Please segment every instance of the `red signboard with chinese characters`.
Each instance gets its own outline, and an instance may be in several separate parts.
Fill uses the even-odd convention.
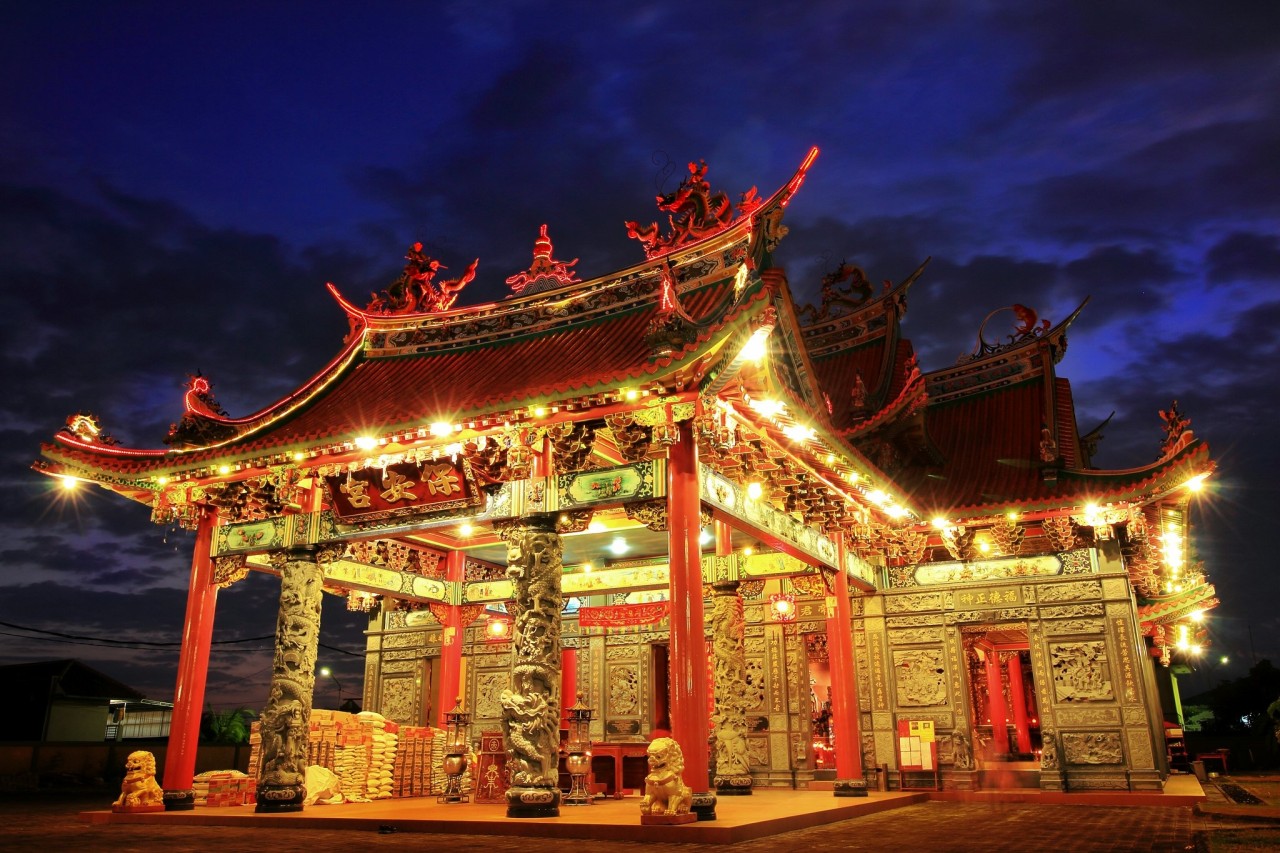
[[[345,472],[323,477],[335,513],[341,522],[354,522],[387,519],[400,515],[439,511],[475,505],[479,502],[480,495],[462,461],[454,462],[445,459],[418,463],[408,462]]]
[[[584,627],[624,627],[659,623],[668,613],[668,605],[666,601],[636,604],[590,607],[582,607],[578,610],[579,626]]]

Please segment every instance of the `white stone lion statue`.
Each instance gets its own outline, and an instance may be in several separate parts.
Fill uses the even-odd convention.
[[[142,807],[163,806],[163,791],[155,780],[156,762],[154,755],[147,751],[135,751],[128,755],[125,766],[126,772],[119,798],[114,802],[112,808],[118,810],[125,810]]]
[[[647,749],[649,772],[645,779],[645,792],[641,804],[641,815],[676,815],[690,813],[691,790],[682,780],[684,761],[681,747],[673,738],[661,737],[654,740]]]

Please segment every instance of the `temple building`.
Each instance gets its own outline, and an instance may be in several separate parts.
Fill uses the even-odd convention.
[[[416,243],[400,276],[361,308],[329,285],[351,328],[332,361],[294,392],[256,414],[232,418],[216,402],[208,376],[193,376],[165,448],[124,448],[89,414],[76,414],[42,451],[39,472],[94,483],[152,508],[154,521],[197,531],[164,790],[171,808],[188,807],[217,592],[255,570],[281,578],[273,678],[265,684],[256,806],[261,812],[301,808],[322,594],[336,594],[369,616],[362,706],[399,725],[445,728],[449,712],[465,708],[473,734],[501,732],[508,816],[555,815],[562,797],[557,761],[567,710],[581,694],[595,754],[622,766],[659,733],[681,744],[695,813],[708,820],[726,797],[832,779],[836,795],[860,795],[871,778],[891,786],[967,789],[1018,782],[1056,790],[1161,790],[1169,773],[1158,680],[1173,648],[1195,643],[1203,612],[1218,603],[1190,549],[1189,501],[1214,465],[1174,403],[1152,443],[1157,459],[1118,471],[1093,467],[1098,433],[1080,434],[1069,382],[1056,374],[1076,312],[1054,324],[1024,306],[992,306],[974,351],[955,365],[924,373],[901,326],[911,288],[927,286],[927,261],[900,281],[873,285],[859,267],[843,263],[823,279],[820,305],[796,305],[779,257],[784,212],[816,160],[816,148],[775,194],[713,192],[701,163],[657,203],[668,226],[626,222],[645,258],[631,268],[586,280],[556,255],[546,225],[535,241],[532,266],[507,278],[508,298],[459,308],[478,265],[450,281]]]

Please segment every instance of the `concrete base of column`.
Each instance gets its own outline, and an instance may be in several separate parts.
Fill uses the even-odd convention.
[[[717,796],[744,796],[752,794],[753,781],[751,775],[735,776],[717,776],[714,780],[715,792]]]
[[[698,821],[712,821],[716,820],[716,795],[712,793],[694,793],[691,798],[691,813],[696,814]]]
[[[865,779],[836,779],[833,784],[833,792],[835,797],[868,797],[867,783]]]
[[[1046,770],[1042,769],[1040,778],[1041,784],[1041,790],[1053,791],[1058,792],[1066,790],[1066,779],[1064,774],[1058,770]]]
[[[978,775],[977,771],[969,770],[954,770],[949,774],[950,787],[960,791],[972,791],[978,789]],[[947,787],[946,781],[947,777],[944,777],[944,787]]]
[[[274,813],[297,812],[303,811],[306,792],[304,784],[279,786],[259,787],[256,793],[256,813]]]
[[[559,807],[562,795],[558,789],[545,787],[513,786],[506,791],[507,817],[514,818],[531,818],[558,817],[560,813]]]
[[[163,803],[165,811],[178,811],[195,810],[195,789],[163,790]]]

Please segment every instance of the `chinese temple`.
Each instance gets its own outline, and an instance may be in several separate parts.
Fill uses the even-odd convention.
[[[273,675],[263,691],[257,810],[299,810],[304,796],[322,594],[339,595],[369,616],[362,705],[392,725],[491,732],[505,772],[488,790],[513,818],[556,815],[564,797],[557,761],[569,717],[588,727],[592,753],[615,761],[614,790],[628,786],[623,766],[659,734],[684,748],[684,777],[700,819],[756,788],[828,786],[838,795],[857,796],[877,784],[968,790],[998,784],[1010,767],[1041,790],[1161,791],[1169,772],[1158,681],[1173,649],[1197,642],[1203,612],[1218,603],[1190,549],[1189,501],[1214,465],[1174,403],[1153,440],[1154,461],[1115,471],[1092,465],[1100,433],[1079,430],[1070,383],[1056,373],[1078,310],[1055,324],[1023,306],[992,306],[972,352],[953,365],[925,373],[901,327],[911,288],[927,286],[927,261],[899,281],[873,285],[859,267],[844,263],[823,278],[819,305],[797,305],[778,256],[785,212],[817,158],[816,148],[774,194],[712,192],[705,164],[693,164],[677,189],[656,199],[665,224],[624,223],[644,259],[630,268],[586,280],[559,259],[543,225],[529,268],[507,277],[507,299],[460,307],[478,263],[453,280],[415,243],[402,274],[361,307],[328,285],[351,327],[333,359],[293,393],[251,416],[231,417],[216,401],[208,376],[191,377],[180,418],[156,449],[122,447],[91,414],[76,414],[43,450],[36,469],[59,479],[90,482],[151,507],[155,522],[196,530],[170,746],[162,780],[169,808],[188,808],[217,593],[255,570],[281,578]]]

